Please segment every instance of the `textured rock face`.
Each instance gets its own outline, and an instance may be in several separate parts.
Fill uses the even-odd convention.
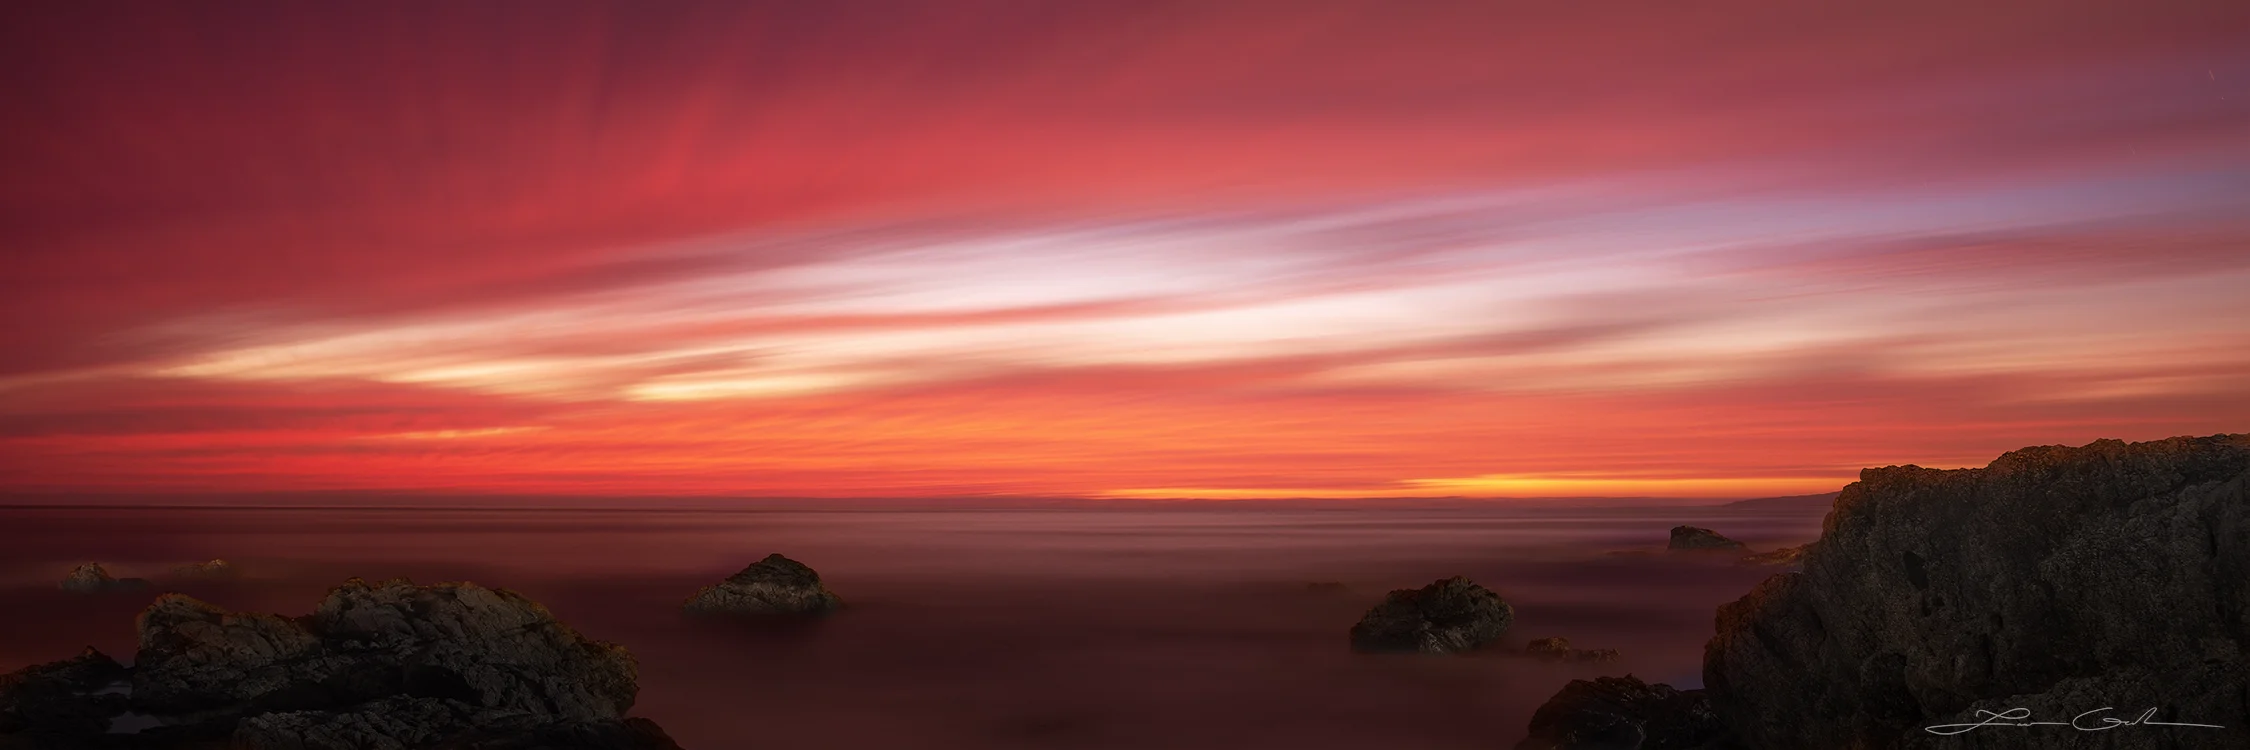
[[[115,579],[100,563],[86,563],[75,568],[67,574],[59,586],[64,590],[83,593],[92,593],[110,591],[141,591],[149,588],[148,581],[138,578]]]
[[[1734,748],[1723,722],[1712,710],[1704,691],[1680,691],[1663,684],[1649,685],[1631,676],[1573,681],[1536,711],[1530,725],[1530,735],[1515,746],[1516,750],[1717,750]]]
[[[1421,589],[1402,589],[1389,592],[1384,601],[1368,611],[1349,633],[1353,650],[1365,652],[1396,652],[1455,653],[1478,648],[1500,638],[1512,621],[1513,609],[1494,593],[1466,579],[1455,577],[1434,582]]]
[[[208,561],[177,566],[171,571],[175,577],[194,580],[222,580],[236,578],[239,573],[236,567],[224,559],[213,559]]]
[[[1584,663],[1608,663],[1617,661],[1622,655],[1614,649],[1575,649],[1567,639],[1557,637],[1531,640],[1526,646],[1524,654],[1545,660]]]
[[[68,737],[105,732],[109,725],[109,717],[126,710],[124,695],[99,693],[126,676],[126,669],[106,655],[89,648],[77,658],[36,666],[0,676],[0,736],[21,738],[20,746],[62,745]]]
[[[2250,436],[2234,435],[2128,444],[2104,440],[2081,448],[2041,447],[2010,452],[1983,469],[1939,470],[1908,466],[1866,470],[1839,498],[1801,572],[1778,574],[1720,611],[1706,654],[1705,679],[1716,708],[1752,748],[2037,747],[2132,748],[2250,748],[2250,678],[2244,652],[2250,633]],[[2065,727],[1988,728],[1946,738],[1923,731],[1926,726],[1974,721],[1975,710],[2030,709],[2030,720],[2061,721],[2107,706],[2123,720],[2154,707],[2156,720],[2224,725],[2224,730],[2146,726],[2082,732]]]
[[[1674,551],[1743,551],[1747,549],[1745,544],[1726,537],[1710,529],[1683,525],[1671,529],[1668,550]]]
[[[1804,556],[1814,545],[1809,543],[1793,547],[1785,547],[1767,552],[1745,555],[1738,560],[1739,564],[1759,566],[1782,566],[1798,564]]]
[[[78,737],[57,747],[188,748],[214,743],[247,750],[361,750],[367,748],[675,748],[653,724],[623,719],[637,692],[634,661],[621,647],[584,638],[537,604],[510,592],[461,583],[418,586],[402,580],[372,585],[356,578],[330,591],[310,616],[295,618],[231,612],[184,595],[163,595],[139,616],[140,642],[135,666],[128,670],[98,655],[27,670],[5,679],[32,685],[71,668],[129,682],[130,690],[96,694],[75,681],[66,703],[95,719],[77,723],[72,731],[99,733],[123,710],[164,717],[167,727],[138,736]],[[0,722],[0,748],[26,734]]]
[[[762,615],[825,615],[841,606],[841,599],[822,584],[818,573],[809,567],[779,554],[772,554],[716,585],[703,588],[683,604],[685,610],[696,613]]]

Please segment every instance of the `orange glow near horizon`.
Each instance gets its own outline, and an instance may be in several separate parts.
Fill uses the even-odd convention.
[[[886,13],[740,3],[634,8],[553,2],[532,19],[448,5],[195,10],[150,4],[131,21],[65,6],[0,10],[0,48],[24,89],[0,119],[10,286],[0,338],[0,493],[390,491],[540,495],[1249,497],[1742,497],[1830,492],[1870,465],[1975,466],[2017,446],[2250,431],[2250,41],[2242,3],[2099,3],[2016,11],[1908,1],[1855,17],[1748,2],[1728,11],[1655,5],[1628,13],[1527,3],[1217,3],[1135,10],[971,2],[898,4]]]

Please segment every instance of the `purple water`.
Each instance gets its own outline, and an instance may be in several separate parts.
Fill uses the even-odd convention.
[[[1714,610],[1775,571],[1712,561],[1608,553],[1661,548],[1673,524],[1709,526],[1762,550],[1816,538],[1823,507],[1754,513],[1713,509],[1531,509],[1489,505],[1418,506],[1118,503],[937,510],[840,503],[820,509],[699,510],[262,508],[0,508],[0,671],[70,656],[87,644],[127,660],[133,651],[133,618],[151,594],[70,595],[55,586],[71,565],[98,559],[119,576],[142,576],[234,609],[301,614],[344,577],[469,580],[530,595],[589,636],[625,644],[641,661],[637,709],[693,750],[745,747],[1496,748],[1520,739],[1532,711],[1566,681],[1613,673],[1696,686]],[[1616,665],[1565,665],[1497,655],[1442,657],[1356,655],[1346,649],[1347,628],[1387,590],[1459,574],[1497,590],[1517,611],[1506,647],[1548,635],[1625,653]],[[830,619],[795,627],[749,627],[682,616],[680,600],[772,551],[812,564],[849,607]],[[217,557],[235,562],[247,575],[237,582],[167,584],[171,565]],[[1347,594],[1307,592],[1311,581],[1346,582]]]

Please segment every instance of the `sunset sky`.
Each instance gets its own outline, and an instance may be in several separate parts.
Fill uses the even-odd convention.
[[[1205,497],[1580,496],[1744,497],[1829,491],[1880,464],[1978,465],[2021,445],[2250,431],[2250,2],[1999,3],[933,2],[19,3],[0,11],[0,309],[0,490],[19,493],[379,490],[600,495]]]

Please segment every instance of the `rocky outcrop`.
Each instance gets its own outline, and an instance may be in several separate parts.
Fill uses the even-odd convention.
[[[1737,564],[1755,566],[1782,566],[1798,564],[1814,545],[1810,543],[1803,545],[1781,548],[1766,552],[1749,554],[1738,559]]]
[[[1681,691],[1664,684],[1649,685],[1630,675],[1573,681],[1536,711],[1531,721],[1529,736],[1517,744],[1514,750],[1734,750],[1725,725],[1712,710],[1707,696],[1701,690]]]
[[[1744,543],[1730,539],[1710,529],[1683,525],[1671,529],[1667,550],[1676,552],[1687,551],[1746,551],[1747,547]]]
[[[1713,706],[1752,748],[2057,747],[2177,749],[2250,746],[2250,501],[2250,436],[2234,435],[2128,444],[2107,439],[2079,448],[2048,446],[2010,452],[1981,469],[1944,470],[1902,466],[1866,470],[1840,496],[1801,572],[1778,574],[1719,612],[1703,669]],[[1976,721],[1976,710],[2028,709],[2030,721],[2065,721],[2104,706],[2120,721],[2154,708],[2154,720],[2222,725],[2227,729],[2127,725],[2093,733],[2052,726],[1990,728],[1953,736],[1932,735],[1925,726]]]
[[[101,652],[88,647],[79,657],[23,669],[0,677],[0,738],[12,738],[15,746],[64,745],[73,737],[104,733],[110,725],[110,717],[127,709],[125,696],[103,691],[126,677],[126,668]],[[0,739],[0,748],[12,744]]]
[[[171,570],[174,577],[192,580],[226,580],[238,577],[239,571],[235,566],[223,559],[213,559],[207,561],[176,566]]]
[[[1544,660],[1578,663],[1612,663],[1621,658],[1621,654],[1613,649],[1575,649],[1566,638],[1555,637],[1530,640],[1524,651],[1525,655]]]
[[[100,563],[85,563],[71,570],[59,585],[63,590],[84,593],[92,593],[118,591],[143,591],[151,587],[147,580],[138,578],[114,578]]]
[[[745,568],[719,584],[703,588],[683,604],[684,609],[693,613],[751,615],[819,615],[831,612],[841,606],[841,599],[822,584],[819,574],[810,567],[779,554],[772,554]]]
[[[654,725],[624,718],[637,692],[634,660],[621,646],[585,639],[538,604],[511,592],[457,582],[420,586],[402,580],[373,584],[354,579],[330,591],[311,615],[299,618],[231,612],[178,593],[162,596],[138,617],[140,647],[131,670],[92,653],[70,662],[34,667],[0,681],[0,685],[49,685],[57,674],[93,674],[70,681],[55,715],[93,717],[67,727],[13,729],[0,722],[0,748],[31,731],[98,734],[125,711],[158,717],[164,727],[139,735],[103,735],[50,745],[181,749],[215,742],[246,750],[332,750],[446,748],[677,748]],[[0,706],[22,695],[63,695],[10,688]],[[87,690],[97,676],[116,689]]]
[[[1476,649],[1497,640],[1512,622],[1513,610],[1500,596],[1460,576],[1434,582],[1420,589],[1393,590],[1350,629],[1351,648],[1363,652],[1394,652],[1455,653]]]

